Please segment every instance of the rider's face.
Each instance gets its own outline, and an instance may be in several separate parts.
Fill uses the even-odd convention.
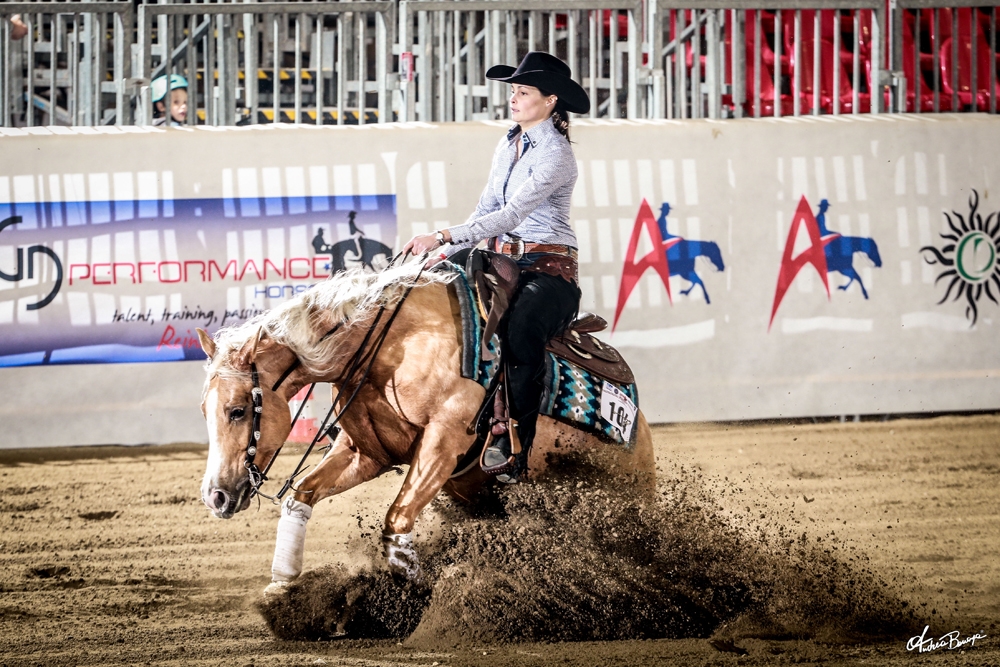
[[[556,96],[543,96],[537,87],[518,84],[512,84],[511,89],[510,106],[513,120],[521,125],[522,130],[526,130],[547,119],[555,108]]]

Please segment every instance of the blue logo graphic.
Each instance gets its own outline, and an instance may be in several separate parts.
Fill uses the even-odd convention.
[[[828,200],[824,199],[820,202],[816,219],[820,235],[825,244],[825,252],[827,268],[827,273],[837,272],[850,279],[846,284],[837,287],[841,290],[846,291],[854,281],[858,282],[865,300],[869,298],[867,291],[859,275],[853,265],[854,254],[860,252],[866,255],[875,267],[880,267],[882,263],[876,243],[872,238],[864,237],[845,236],[838,233],[829,231],[826,225],[825,214],[830,206]]]
[[[706,303],[711,304],[710,299],[704,284],[695,267],[697,257],[706,257],[718,271],[724,271],[724,264],[720,250],[716,242],[708,241],[688,240],[676,235],[671,235],[667,230],[667,217],[671,209],[670,204],[665,201],[661,206],[661,212],[657,221],[666,255],[669,272],[670,276],[679,276],[691,283],[687,289],[681,290],[681,294],[687,295],[697,286],[701,287]]]

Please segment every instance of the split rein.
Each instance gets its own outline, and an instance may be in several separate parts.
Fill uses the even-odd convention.
[[[261,488],[268,479],[267,474],[284,445],[280,445],[262,470],[254,463],[261,437],[260,421],[263,410],[263,392],[260,385],[259,374],[255,362],[251,362],[252,398],[253,412],[251,429],[245,455],[244,466],[247,470],[250,482],[249,499],[259,495],[279,505],[284,495],[293,487],[295,480],[304,470],[305,462],[319,441],[325,436],[335,438],[339,429],[338,424],[358,395],[361,388],[366,382],[378,355],[403,304],[419,280],[425,268],[421,267],[414,279],[394,307],[381,332],[372,340],[386,309],[384,305],[380,307],[362,342],[347,365],[344,373],[333,383],[338,385],[338,392],[314,437],[294,470],[274,497],[263,493]],[[340,401],[346,387],[352,383],[352,379],[367,361],[367,366],[342,408],[331,422],[331,418]],[[297,357],[272,386],[273,393],[302,362]],[[317,383],[313,382],[290,423],[293,429],[298,420]],[[346,319],[336,325],[321,338],[321,342],[337,331]],[[390,268],[400,256],[398,255],[389,264]]]

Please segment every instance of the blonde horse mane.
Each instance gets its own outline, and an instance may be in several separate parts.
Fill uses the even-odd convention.
[[[358,268],[338,273],[294,298],[244,323],[220,329],[215,335],[216,353],[206,366],[209,379],[215,375],[236,376],[249,375],[249,370],[233,367],[238,352],[251,340],[260,335],[288,348],[295,353],[306,371],[317,374],[329,373],[338,367],[340,342],[350,334],[351,325],[367,321],[380,306],[390,309],[396,305],[410,287],[449,283],[457,274],[449,271],[421,271],[422,262],[413,262],[374,273]],[[333,335],[323,338],[335,323],[343,323]]]

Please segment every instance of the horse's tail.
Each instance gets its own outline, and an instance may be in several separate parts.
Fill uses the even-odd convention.
[[[720,249],[717,243],[710,241],[702,241],[701,244],[702,255],[708,258],[719,271],[724,271],[724,264]]]

